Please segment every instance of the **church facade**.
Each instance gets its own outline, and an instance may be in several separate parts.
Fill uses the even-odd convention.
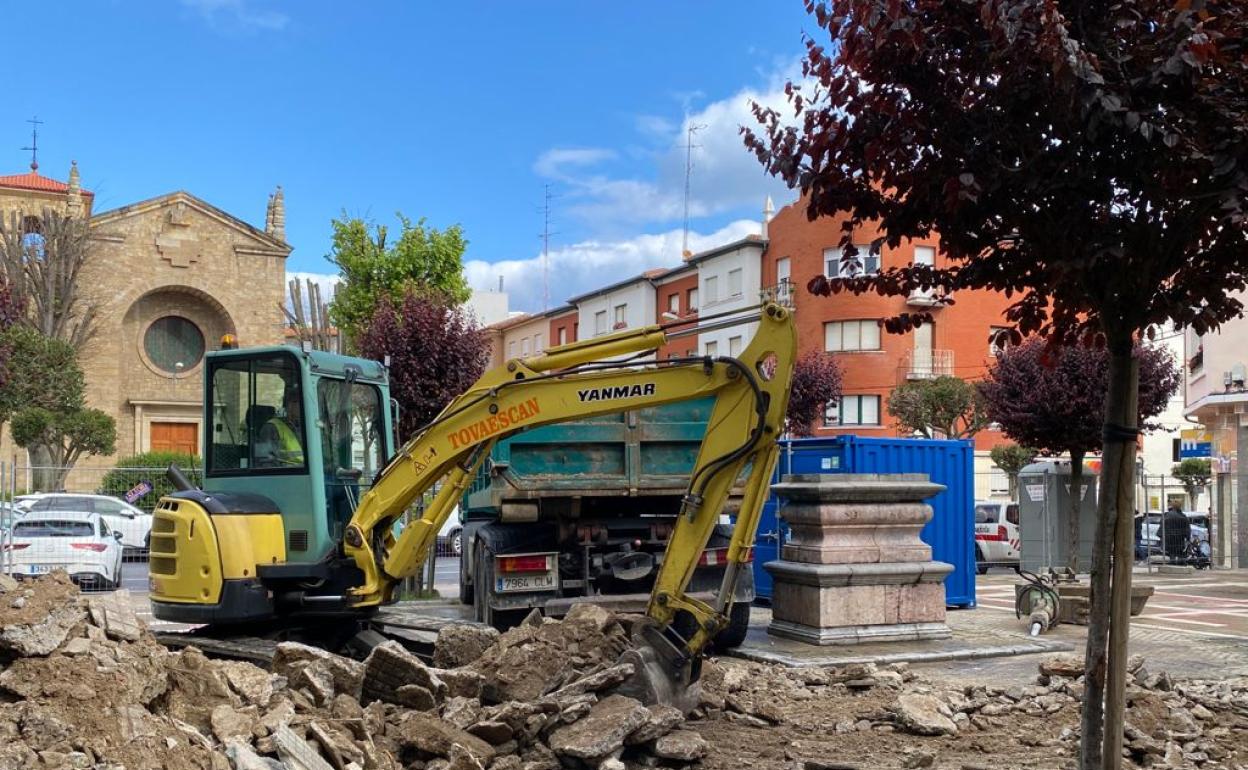
[[[90,249],[78,283],[83,297],[96,307],[96,329],[79,354],[79,362],[86,376],[88,405],[105,411],[117,420],[117,457],[157,450],[198,452],[203,442],[202,398],[204,353],[219,347],[224,335],[233,335],[243,347],[283,343],[282,305],[285,291],[285,261],[292,248],[285,242],[283,194],[280,187],[269,198],[264,228],[258,228],[182,190],[100,213],[93,212],[93,193],[81,189],[77,165],[72,166],[66,183],[43,176],[34,168],[27,174],[0,176],[0,213],[8,222],[14,210],[33,226],[47,208],[89,219]],[[79,465],[108,466],[116,459],[95,457],[82,461]],[[5,459],[15,456],[11,441],[5,436],[2,449]],[[17,449],[18,464],[24,464],[24,453]]]

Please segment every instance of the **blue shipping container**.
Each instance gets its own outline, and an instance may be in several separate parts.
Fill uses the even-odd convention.
[[[921,532],[922,539],[932,547],[933,559],[954,565],[954,570],[945,581],[947,605],[965,607],[975,606],[975,587],[973,442],[964,440],[940,440],[860,437],[851,435],[831,438],[796,439],[781,441],[781,452],[773,482],[778,482],[782,475],[808,473],[923,473],[946,487],[945,491],[926,502],[933,507],[933,518]],[[770,599],[772,592],[772,578],[762,565],[779,557],[778,551],[785,535],[783,522],[777,517],[780,502],[773,493],[764,505],[756,540],[754,570],[757,596]]]

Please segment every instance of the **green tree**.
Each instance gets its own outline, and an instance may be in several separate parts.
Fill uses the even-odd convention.
[[[1172,467],[1171,475],[1180,481],[1194,507],[1198,492],[1206,487],[1211,482],[1211,460],[1207,458],[1187,458]]]
[[[83,408],[65,412],[55,412],[36,406],[23,409],[13,416],[11,430],[14,442],[30,452],[33,484],[39,491],[57,491],[62,489],[65,478],[79,459],[84,456],[110,454],[115,451],[116,427],[112,417],[97,409]]]
[[[18,412],[28,407],[39,407],[52,412],[65,413],[82,407],[84,381],[83,374],[76,361],[75,352],[71,344],[45,336],[31,326],[16,324],[0,332],[0,345],[8,350],[10,355],[7,378],[0,388],[0,427]]]
[[[1006,444],[994,447],[990,452],[990,457],[994,464],[1007,475],[1009,486],[1009,495],[1012,500],[1018,500],[1018,475],[1023,468],[1034,461],[1038,454],[1036,449],[1015,444]]]
[[[332,251],[327,258],[339,268],[340,281],[330,306],[331,319],[352,341],[357,340],[382,299],[401,302],[410,289],[425,294],[440,294],[454,304],[464,303],[469,297],[470,291],[463,273],[463,255],[467,244],[460,225],[453,225],[444,230],[429,227],[423,218],[414,223],[399,212],[400,236],[392,243],[388,242],[388,227],[357,218],[342,217],[333,221]]]
[[[12,350],[6,382],[0,388],[0,424],[9,420],[15,444],[29,451],[31,464],[37,468],[31,476],[36,490],[47,491],[59,489],[75,463],[83,456],[112,453],[115,449],[116,431],[113,418],[103,412],[85,407],[83,374],[71,343],[47,337],[29,326],[18,324],[0,332],[0,343]]]
[[[887,409],[905,432],[918,433],[927,438],[943,438],[956,439],[969,438],[988,425],[976,387],[961,379],[947,375],[929,379],[909,382],[895,389],[889,397]]]
[[[203,477],[200,459],[190,454],[165,451],[152,451],[119,459],[112,470],[105,474],[98,492],[119,498],[141,481],[149,481],[153,487],[153,491],[133,503],[138,507],[150,512],[154,509],[160,498],[175,491],[164,472],[170,463],[176,464],[193,484],[199,485]]]

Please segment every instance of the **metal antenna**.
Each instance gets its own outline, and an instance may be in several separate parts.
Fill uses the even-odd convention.
[[[682,259],[691,256],[688,243],[689,233],[689,208],[691,184],[691,178],[693,167],[691,150],[702,147],[693,143],[694,134],[708,126],[704,124],[690,124],[687,129],[686,156],[686,165],[684,199],[684,222],[682,248]]]
[[[550,184],[545,184],[544,189],[544,205],[538,209],[543,213],[543,231],[539,236],[543,241],[542,260],[543,282],[543,311],[549,310],[549,278],[548,274],[549,262],[549,246],[550,236],[559,234],[550,230],[551,201],[553,197],[550,191]]]
[[[20,149],[24,151],[30,151],[32,154],[32,159],[30,165],[31,171],[37,171],[38,167],[37,158],[37,136],[38,126],[44,123],[35,116],[25,122],[32,124],[32,138],[31,145]]]

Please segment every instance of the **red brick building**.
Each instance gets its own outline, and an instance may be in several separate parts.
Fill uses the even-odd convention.
[[[697,311],[699,272],[696,265],[687,263],[667,271],[654,279],[656,298],[656,314],[655,323],[662,324],[670,322],[673,315],[678,319],[697,318]],[[693,356],[698,354],[698,339],[696,334],[672,339],[658,351],[658,358],[663,359]]]
[[[1003,312],[1009,302],[1002,295],[989,292],[960,293],[954,306],[940,306],[931,295],[916,294],[910,297],[885,297],[874,294],[837,294],[830,297],[811,296],[805,285],[818,274],[847,275],[850,268],[840,262],[841,217],[808,220],[803,202],[783,207],[768,224],[769,243],[763,257],[762,280],[765,288],[793,296],[800,351],[823,350],[833,353],[844,374],[843,399],[839,407],[829,408],[823,425],[817,426],[818,434],[898,435],[899,430],[887,411],[888,396],[895,387],[908,381],[950,375],[971,381],[982,378],[990,361],[992,329],[1003,326]],[[872,227],[854,235],[861,263],[857,269],[872,271],[918,261],[942,265],[937,235],[909,242],[896,249],[884,248],[882,254],[872,257],[867,246],[879,233]],[[903,335],[887,334],[876,321],[905,312],[918,312],[930,310],[935,322]],[[995,430],[979,433],[975,443],[982,452],[1003,440]]]

